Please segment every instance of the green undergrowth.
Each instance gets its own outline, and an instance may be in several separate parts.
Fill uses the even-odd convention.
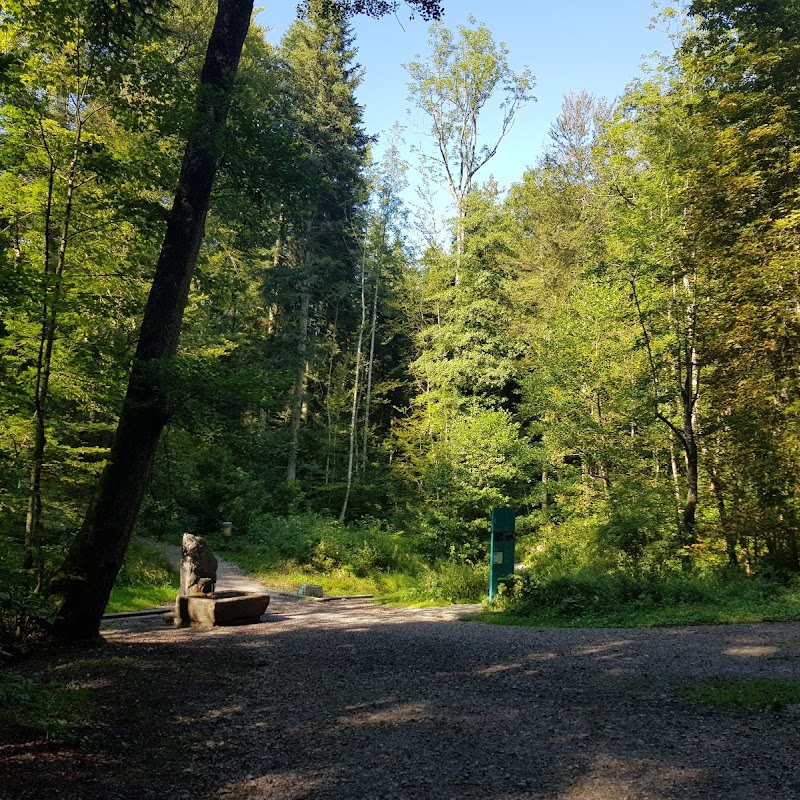
[[[174,603],[179,586],[179,575],[164,554],[155,548],[135,541],[130,545],[107,606],[106,613],[116,613],[154,608]]]
[[[681,692],[682,696],[695,702],[726,710],[751,711],[779,711],[787,707],[800,705],[800,680],[754,679],[740,679],[732,680],[714,679],[686,686]]]
[[[621,567],[588,567],[570,572],[532,568],[501,583],[499,597],[474,618],[498,624],[552,627],[643,627],[800,620],[800,582],[745,576],[739,573],[701,565],[685,572],[678,562],[672,566],[631,564]],[[322,585],[325,595],[371,595],[379,603],[418,606],[485,601],[489,568],[463,561],[441,559],[429,563],[419,551],[418,540],[371,518],[347,525],[322,515],[309,514],[281,517],[264,514],[257,517],[246,532],[240,529],[227,537],[217,532],[203,535],[214,552],[274,588],[295,593],[302,582]],[[173,583],[161,596],[142,594],[145,586],[165,587],[164,574],[156,569],[146,581],[136,576],[148,572],[141,556],[133,555],[129,578],[121,574],[116,596],[123,599],[119,610],[171,602],[177,587]]]
[[[263,515],[247,533],[227,537],[217,533],[205,536],[213,551],[222,558],[236,564],[272,588],[295,592],[301,582],[321,585],[326,595],[368,594],[380,603],[419,606],[480,601],[486,592],[488,581],[487,569],[470,564],[443,560],[427,564],[415,550],[414,542],[402,533],[389,529],[379,521],[370,519],[347,526],[331,518],[310,514],[286,518]]]
[[[674,625],[724,624],[800,620],[800,587],[795,583],[784,585],[777,582],[727,573],[696,575],[674,572],[641,574],[612,571],[541,577],[526,575],[509,581],[504,592],[494,604],[475,618],[498,624],[550,627],[650,627]]]
[[[321,571],[295,564],[289,563],[282,567],[267,569],[256,569],[251,573],[266,585],[289,592],[295,592],[301,583],[313,583],[322,585],[326,595],[381,595],[387,591],[393,591],[408,578],[402,573],[392,573],[358,576],[344,568],[337,568]]]
[[[4,728],[20,728],[48,738],[70,738],[87,723],[91,709],[91,692],[71,684],[60,684],[39,675],[24,676],[13,671],[0,672],[0,725]]]
[[[375,573],[364,576],[357,576],[344,567],[321,571],[312,568],[288,564],[281,568],[262,570],[256,569],[253,574],[267,586],[293,593],[301,583],[314,583],[322,586],[326,595],[370,595],[380,604],[422,607],[456,603],[479,602],[486,586],[487,577],[470,565],[461,565],[441,562],[427,568],[421,568],[412,573],[404,572]]]

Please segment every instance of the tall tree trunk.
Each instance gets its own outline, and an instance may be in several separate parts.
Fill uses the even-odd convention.
[[[279,215],[278,224],[278,231],[273,251],[272,267],[274,269],[278,267],[280,263],[285,241],[285,217],[282,210]],[[271,302],[268,307],[267,312],[267,334],[272,337],[275,334],[279,309],[277,302]]]
[[[49,370],[45,370],[46,353],[48,346],[48,335],[52,313],[51,304],[50,285],[53,268],[52,242],[53,238],[52,222],[56,169],[56,164],[48,146],[44,131],[42,131],[43,143],[49,159],[49,170],[44,229],[44,262],[42,278],[42,313],[36,365],[36,380],[34,390],[34,407],[35,421],[34,446],[29,476],[28,499],[28,507],[25,524],[23,568],[27,570],[33,568],[34,560],[35,540],[38,533],[42,508],[41,499],[41,477],[44,453],[46,445],[46,404],[49,382]]]
[[[694,544],[696,540],[696,518],[699,484],[699,449],[698,445],[696,417],[699,394],[699,369],[696,348],[696,334],[697,316],[695,299],[696,295],[696,274],[688,273],[683,276],[682,281],[685,300],[684,318],[685,328],[685,341],[681,350],[682,358],[683,381],[680,394],[682,409],[683,437],[686,469],[686,494],[682,519],[684,536],[686,544]]]
[[[331,483],[335,471],[336,441],[337,437],[333,417],[333,377],[335,358],[337,350],[337,336],[339,307],[337,303],[334,317],[326,383],[326,451],[325,486]]]
[[[682,517],[682,525],[686,544],[694,544],[696,540],[696,519],[698,496],[699,472],[699,454],[694,431],[689,429],[687,434],[685,453],[686,475],[686,492]]]
[[[374,364],[379,292],[381,276],[381,258],[379,254],[376,270],[372,304],[370,331],[370,342],[365,393],[365,404],[363,430],[362,468],[365,475],[366,470],[368,451],[369,430]],[[382,241],[385,239],[385,223]]]
[[[203,234],[217,162],[216,152],[227,116],[235,76],[252,12],[253,0],[220,0],[202,69],[195,124],[189,133],[176,194],[143,319],[128,388],[108,461],[100,481],[98,492],[61,570],[52,583],[52,592],[59,600],[54,634],[72,640],[96,637],[109,596],[126,551],[148,481],[161,430],[169,417],[165,367],[176,353],[185,305]]]
[[[677,321],[679,315],[670,313],[669,319],[681,347],[676,356],[674,373],[678,384],[677,399],[681,417],[680,427],[674,424],[670,418],[662,413],[660,407],[660,389],[658,371],[653,353],[650,337],[634,280],[628,279],[643,335],[651,373],[652,397],[654,416],[668,427],[683,449],[686,472],[686,489],[679,521],[681,535],[686,546],[696,542],[696,512],[698,497],[699,459],[695,417],[699,393],[699,370],[695,345],[696,338],[695,275],[683,277],[683,284],[687,299],[685,308],[681,317],[686,327],[682,331]],[[678,278],[673,274],[673,306],[678,307]],[[670,450],[673,478],[677,482],[677,469],[672,440]]]
[[[306,378],[308,367],[307,355],[310,302],[310,288],[305,282],[301,290],[301,299],[299,325],[298,356],[298,365],[292,399],[290,427],[290,447],[287,468],[287,481],[295,481],[297,474],[297,464],[299,449],[299,434],[303,413]]]
[[[351,413],[348,464],[345,495],[339,517],[339,522],[344,522],[352,488],[357,434],[357,422],[360,391],[360,383],[363,342],[366,320],[366,266],[362,266],[361,287],[361,319],[358,332],[352,406]]]
[[[66,194],[63,218],[56,253],[52,253],[56,238],[53,229],[53,214],[55,198],[55,179],[57,175],[57,165],[48,145],[46,135],[42,125],[42,141],[49,160],[49,174],[45,221],[44,263],[43,278],[43,304],[34,399],[35,417],[35,435],[30,474],[28,511],[26,515],[24,567],[30,569],[34,562],[34,552],[40,549],[40,535],[42,508],[41,485],[46,445],[46,423],[53,350],[57,328],[57,321],[63,286],[63,275],[66,257],[83,126],[81,111],[83,100],[83,91],[75,97],[75,136],[72,156],[67,172]],[[43,558],[39,557],[39,573],[35,590],[40,592],[44,576]]]
[[[541,474],[542,492],[541,507],[542,511],[547,512],[549,507],[548,488],[549,473],[546,466],[544,466]]]
[[[670,429],[669,436],[670,472],[675,500],[676,504],[675,508],[676,512],[676,518],[680,518],[681,493],[680,480],[680,476],[675,448],[675,438],[673,433]]]
[[[707,447],[703,446],[702,453],[709,479],[711,490],[716,502],[720,526],[726,545],[726,554],[731,567],[738,568],[739,565],[736,536],[730,529],[724,493],[721,479],[715,458],[711,456]]]

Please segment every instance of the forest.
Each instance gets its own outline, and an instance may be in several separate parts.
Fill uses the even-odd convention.
[[[430,150],[412,155],[398,139],[377,158],[355,94],[361,77],[350,14],[386,12],[392,4],[309,0],[277,46],[252,20],[249,0],[9,0],[0,13],[0,608],[7,635],[44,627],[70,639],[94,635],[132,537],[176,540],[184,530],[214,537],[226,520],[235,532],[222,551],[279,571],[358,578],[405,575],[405,599],[473,599],[485,592],[490,510],[500,505],[516,508],[520,578],[508,582],[508,604],[554,603],[569,611],[630,596],[680,602],[706,582],[775,591],[798,586],[800,491],[800,7],[798,0],[703,0],[660,12],[675,27],[674,48],[614,101],[575,91],[565,97],[544,155],[508,189],[491,180],[491,159],[536,85],[532,73],[512,69],[508,51],[480,21],[450,30],[437,2],[409,3],[418,24],[430,25],[429,51],[408,64],[409,102],[428,126]],[[415,215],[407,200],[410,158],[431,185],[441,186],[451,201],[445,219]],[[489,118],[501,129],[494,141],[484,136]]]

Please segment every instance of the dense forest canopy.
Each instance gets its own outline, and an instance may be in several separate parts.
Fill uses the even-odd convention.
[[[732,570],[778,576],[797,572],[800,478],[800,128],[798,2],[701,0],[668,15],[682,24],[675,50],[613,103],[578,91],[565,97],[544,155],[506,192],[484,175],[503,138],[486,141],[483,124],[494,113],[505,131],[535,84],[530,71],[513,72],[505,46],[475,19],[454,31],[434,20],[429,52],[407,65],[412,100],[430,127],[432,148],[415,156],[428,184],[439,182],[454,200],[446,244],[412,231],[403,201],[409,155],[398,142],[376,164],[355,92],[361,77],[349,15],[393,11],[398,3],[307,1],[277,47],[252,23],[241,53],[213,69],[215,35],[229,50],[232,20],[249,21],[252,4],[244,0],[107,3],[100,0],[13,0],[0,13],[0,534],[2,596],[14,619],[46,619],[79,589],[93,594],[87,634],[96,626],[132,532],[154,537],[213,530],[226,518],[240,534],[268,534],[277,518],[314,513],[404,536],[424,558],[479,564],[486,558],[489,510],[505,504],[516,507],[523,559],[541,573],[582,570]],[[172,321],[146,307],[162,272],[175,273],[176,253],[186,259]],[[441,4],[419,0],[405,5],[427,21],[441,17]],[[192,174],[205,182],[206,202],[195,192]],[[125,420],[148,417],[147,435]],[[191,244],[169,243],[177,225]],[[194,211],[178,223],[184,196]],[[122,462],[122,438],[137,461]],[[113,478],[113,464],[138,464]],[[170,342],[151,345],[167,326]]]

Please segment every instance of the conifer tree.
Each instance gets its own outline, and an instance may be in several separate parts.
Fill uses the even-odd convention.
[[[309,419],[311,394],[322,370],[320,349],[326,331],[331,331],[333,346],[357,327],[357,280],[356,271],[360,222],[358,211],[365,197],[361,172],[365,162],[367,140],[361,125],[361,111],[354,94],[360,79],[360,68],[353,64],[355,53],[348,24],[342,12],[326,8],[322,0],[312,0],[301,18],[296,21],[284,37],[281,52],[291,71],[292,125],[306,156],[309,191],[284,225],[276,249],[276,263],[295,296],[283,312],[282,333],[294,347],[293,380],[289,410],[288,481],[297,480],[302,424]],[[320,380],[322,393],[331,390]]]

